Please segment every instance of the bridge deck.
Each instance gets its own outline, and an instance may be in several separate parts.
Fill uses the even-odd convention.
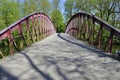
[[[60,34],[54,34],[41,41],[34,44],[22,51],[7,58],[0,60],[0,80],[119,80],[120,78],[120,65],[119,61],[113,59],[109,57],[102,52],[89,46],[85,44],[81,41],[79,41],[72,37],[66,34],[62,33]]]

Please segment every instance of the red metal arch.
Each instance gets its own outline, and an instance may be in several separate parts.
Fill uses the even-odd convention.
[[[9,50],[10,54],[14,53],[14,49],[13,51],[14,48],[18,48],[15,38],[17,36],[15,36],[12,34],[16,31],[18,32],[18,36],[17,37],[20,37],[21,40],[24,41],[25,44],[28,45],[29,45],[31,39],[32,43],[33,42],[40,40],[40,39],[48,36],[54,33],[56,33],[56,31],[53,24],[52,24],[51,20],[46,14],[42,13],[35,13],[31,14],[19,20],[11,25],[5,29],[1,31],[0,32],[0,41],[3,42],[5,41],[2,41],[7,39],[9,43],[8,42]],[[5,45],[0,45],[0,47],[1,47]],[[0,48],[0,53],[2,52]],[[25,37],[27,37],[27,41],[26,39]]]
[[[10,37],[11,33],[15,30],[17,29],[21,32],[20,30],[21,26],[19,26],[20,24],[26,21],[27,22],[28,22],[28,18],[29,19],[35,20],[32,18],[35,18],[42,17],[46,19],[50,27],[49,26],[49,30],[51,27],[51,31],[52,29],[53,33],[56,32],[50,18],[45,14],[43,13],[35,13],[31,14],[19,20],[11,25],[7,28],[1,31],[0,32],[0,40],[1,40],[7,37]],[[27,26],[25,27],[29,28],[29,26]],[[26,23],[27,25],[28,25],[28,23]]]
[[[102,34],[103,30],[105,30],[109,32],[110,34],[107,41],[106,42],[107,44],[106,45],[107,47],[105,48],[109,48],[106,50],[111,53],[112,51],[112,45],[114,36],[116,36],[119,40],[120,38],[120,30],[119,30],[105,22],[97,17],[93,15],[87,14],[89,13],[80,12],[72,16],[70,20],[69,20],[67,24],[65,33],[67,33],[77,38],[82,38],[80,37],[85,38],[82,40],[87,40],[88,42],[90,38],[92,41],[91,43],[94,44],[96,44],[97,41],[98,45],[98,48],[102,48],[103,43],[102,40],[102,36],[103,38]],[[98,26],[99,24],[99,29],[97,31],[95,30],[96,26]],[[90,24],[91,22],[91,26]],[[97,32],[99,33],[96,33]]]

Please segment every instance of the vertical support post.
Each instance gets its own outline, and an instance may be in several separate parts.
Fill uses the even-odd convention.
[[[98,48],[100,49],[102,46],[101,40],[102,38],[102,27],[103,29],[102,24],[100,24],[100,27],[98,37]]]
[[[48,37],[49,33],[48,24],[47,18],[46,20],[46,28],[47,32],[46,34]]]
[[[71,25],[69,31],[70,31],[70,35],[73,35],[73,32],[71,28],[73,27],[73,20],[71,20]]]
[[[44,22],[45,34],[44,32],[45,36],[46,37],[47,37],[47,33],[46,24],[46,18],[44,16]]]
[[[85,22],[86,24],[84,16],[82,13],[83,20],[82,29],[82,40],[83,40],[87,39],[85,37],[85,30],[86,32],[85,27],[86,27]]]
[[[43,15],[43,38],[45,38],[45,17]]]
[[[72,34],[75,38],[75,29],[74,31],[75,27],[75,18],[72,20],[73,22],[72,26],[73,24],[72,29],[73,34],[72,32]]]
[[[35,18],[33,14],[32,19],[32,23],[33,33],[32,37],[33,35],[33,42],[35,42],[37,37],[36,33],[35,24],[35,19],[33,18]]]
[[[22,39],[22,40],[21,44],[22,42],[21,46],[21,50],[24,46],[24,45],[28,46],[23,33],[21,23],[19,23],[19,27],[18,25],[19,29],[20,36]]]
[[[81,34],[82,36],[81,32],[82,30],[82,26],[81,22],[82,24],[81,19],[81,14],[79,14],[79,39],[81,39]]]
[[[94,44],[94,37],[95,25],[94,17],[93,16],[92,23],[92,44]]]
[[[112,53],[113,40],[114,31],[112,30],[111,29],[110,36],[108,42],[108,52],[111,53]]]
[[[20,38],[24,39],[23,38],[23,35],[21,25],[21,23],[19,23],[18,27]],[[24,40],[21,40],[20,45],[20,49],[23,49],[23,44],[24,46],[23,41]]]
[[[40,19],[41,23],[41,29],[40,27],[41,31],[41,38],[43,38],[43,31],[44,33],[43,24],[43,16],[41,16],[41,21]]]
[[[26,19],[26,23],[27,35],[27,45],[30,45],[30,39],[31,37],[31,39],[33,43],[32,36],[30,30],[29,21],[28,23],[28,18]],[[28,37],[30,36],[30,38]]]
[[[82,41],[83,33],[83,18],[82,14],[80,14],[81,18],[81,31],[80,29],[81,35],[81,39]]]
[[[75,34],[76,39],[78,36],[78,22],[77,24],[78,20],[78,15],[75,20],[75,27],[76,25]]]
[[[67,29],[66,32],[67,33],[70,35],[70,31],[71,23],[69,23],[66,28]]]
[[[89,16],[87,14],[87,18],[86,29],[86,39],[88,42],[89,38],[88,36],[89,28]]]
[[[79,15],[76,17],[78,17],[76,23],[77,21],[77,31],[78,29],[77,34],[77,38],[78,40],[80,35],[79,32]]]
[[[38,37],[39,35],[38,39],[40,40],[41,36],[41,28],[40,30],[41,26],[40,27],[41,23],[41,17],[39,13],[38,15],[38,20],[37,18],[38,22]]]
[[[36,39],[38,42],[39,38],[39,14],[37,14],[36,17],[36,35],[37,35]]]
[[[9,29],[8,34],[9,47],[10,51],[10,55],[12,55],[14,51],[13,44],[13,37],[11,31],[11,29]]]
[[[77,26],[76,21],[76,16],[74,19],[74,37],[76,38],[77,37],[76,35],[77,29],[77,28],[76,24]]]
[[[40,23],[39,30],[39,39],[43,38],[42,37],[42,16],[40,14],[40,18],[39,23]]]

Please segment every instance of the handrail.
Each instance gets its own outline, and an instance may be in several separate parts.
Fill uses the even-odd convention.
[[[16,51],[12,49],[14,49],[14,48],[18,50],[18,46],[22,45],[23,48],[23,43],[27,44],[25,45],[29,45],[29,44],[41,39],[42,38],[46,37],[54,33],[56,33],[56,31],[53,25],[51,20],[46,14],[42,13],[34,13],[29,15],[28,15],[14,23],[8,27],[1,31],[0,32],[0,41],[3,42],[5,42],[3,41],[7,39],[8,41],[7,47],[8,45],[9,47],[9,51],[8,53],[12,54]],[[15,36],[14,35],[13,36],[14,31],[18,31],[17,35],[16,36],[18,35],[18,36],[21,41],[22,42],[17,42],[17,40],[15,40]],[[1,49],[0,47],[0,52],[2,52],[2,54],[5,54],[3,53],[7,51],[1,51],[3,44],[0,45]]]
[[[111,53],[112,51],[112,45],[114,36],[118,37],[120,40],[120,30],[118,29],[117,29],[111,25],[97,17],[93,15],[91,15],[87,13],[83,12],[80,12],[72,16],[70,20],[69,20],[67,24],[65,33],[67,33],[74,36],[77,36],[78,39],[78,36],[76,35],[81,35],[80,37],[82,36],[83,37],[87,40],[91,38],[90,37],[92,37],[92,42],[93,40],[92,44],[95,44],[96,41],[98,44],[98,48],[102,49],[101,48],[102,44],[103,46],[102,42],[102,38],[103,30],[105,30],[109,32],[110,33],[109,36],[108,41],[106,41],[109,49],[107,51]],[[97,31],[95,29],[99,24],[99,29],[97,29]],[[97,36],[96,34],[94,34],[98,31]],[[96,39],[95,41],[95,37],[96,35]],[[88,35],[89,35],[91,36],[88,37]],[[89,25],[90,24],[92,25]]]
[[[71,21],[72,20],[76,17],[80,15],[83,15],[84,17],[88,17],[92,19],[96,22],[105,26],[102,27],[104,27],[108,30],[111,31],[112,30],[116,31],[113,33],[118,37],[120,37],[120,30],[114,27],[101,19],[93,15],[91,15],[88,13],[82,12],[78,12],[80,13],[77,13],[71,17],[67,24],[66,28],[67,30],[67,27]]]
[[[47,15],[43,13],[34,13],[24,17],[24,18],[21,19],[14,23],[8,27],[1,31],[0,31],[0,40],[1,40],[5,38],[2,38],[3,35],[8,31],[11,29],[17,26],[20,23],[28,19],[28,18],[32,17],[34,15],[40,14],[46,16],[51,21],[51,19]],[[53,29],[55,30],[54,28]],[[52,22],[51,22],[52,23]],[[53,25],[53,24],[52,25]],[[53,26],[54,27],[54,26]],[[6,37],[6,36],[5,36]]]

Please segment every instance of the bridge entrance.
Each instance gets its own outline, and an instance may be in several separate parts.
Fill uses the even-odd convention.
[[[89,14],[80,12],[80,13],[74,15],[69,21],[66,27],[65,33],[56,33],[56,31],[53,24],[48,16],[42,13],[35,13],[27,16],[18,21],[10,26],[4,30],[0,32],[0,57],[4,59],[0,59],[0,80],[54,80],[106,80],[119,80],[120,78],[120,67],[119,58],[118,58],[106,53],[107,52],[111,53],[115,51],[114,48],[114,42],[120,42],[120,30],[117,29],[106,23],[100,19],[96,17]],[[104,34],[109,34],[105,37]],[[10,55],[9,57],[5,58],[5,56],[7,56]]]
[[[0,32],[0,57],[2,57],[7,56],[16,52],[16,51],[20,51],[26,47],[31,45],[31,44],[40,40],[52,34],[56,33],[56,31],[54,28],[54,26],[51,21],[49,17],[43,13],[35,13],[27,16],[16,22],[4,30]],[[94,47],[105,51],[111,53],[115,53],[115,51],[119,51],[120,49],[120,30],[117,29],[107,23],[96,17],[92,15],[85,13],[81,12],[79,13],[78,13],[73,16],[72,17],[67,24],[65,32],[66,33],[76,38],[77,39],[85,41],[90,44],[94,46]],[[113,46],[117,44],[118,45],[117,49],[115,46]]]

